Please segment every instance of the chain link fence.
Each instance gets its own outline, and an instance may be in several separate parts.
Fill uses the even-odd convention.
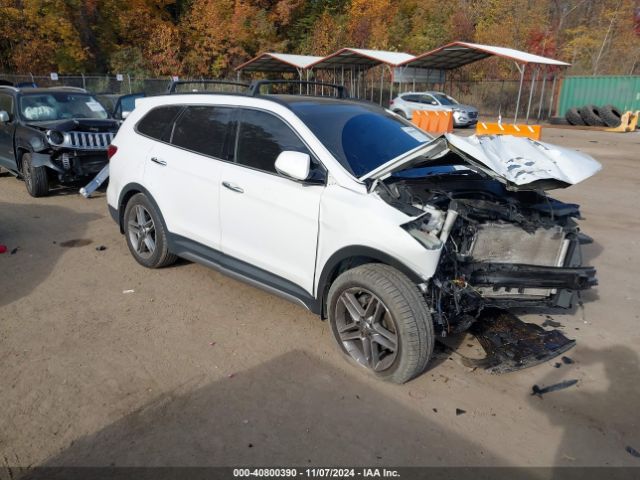
[[[506,120],[515,116],[519,86],[519,80],[500,80],[462,81],[454,80],[443,84],[403,84],[395,83],[391,91],[388,81],[382,88],[382,105],[388,107],[392,98],[403,92],[432,90],[445,92],[463,104],[477,107],[481,116],[494,117],[501,115]],[[125,94],[143,92],[149,95],[166,93],[172,80],[170,77],[160,78],[147,78],[135,77],[124,74],[120,76],[106,75],[102,76],[90,75],[58,76],[57,81],[48,76],[0,74],[0,80],[10,81],[15,85],[29,85],[34,84],[40,87],[71,86],[84,88],[94,94]],[[527,109],[529,121],[544,120],[552,116],[558,93],[558,82],[555,78],[539,79],[533,84],[526,78],[523,84],[518,114],[519,121],[527,120]],[[380,89],[376,83],[362,82],[351,86],[348,81],[344,83],[352,97],[370,100],[376,103],[380,103]],[[179,78],[190,81],[209,80],[202,78]],[[336,79],[324,79],[320,74],[318,81],[331,81]],[[324,90],[323,94],[332,95]]]

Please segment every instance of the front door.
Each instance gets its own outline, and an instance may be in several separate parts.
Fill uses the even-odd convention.
[[[15,111],[13,97],[6,94],[0,93],[0,110],[5,111],[9,114],[9,122],[0,123],[0,166],[13,170],[17,169],[15,158],[14,147],[15,117]]]
[[[275,168],[275,159],[284,150],[310,153],[304,143],[284,121],[268,112],[247,109],[240,112],[234,162],[221,164],[220,216],[222,235],[222,250],[225,254],[248,263],[295,284],[312,295],[317,243],[320,199],[325,185],[297,182],[278,174]]]

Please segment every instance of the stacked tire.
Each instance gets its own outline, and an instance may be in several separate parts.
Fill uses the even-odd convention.
[[[565,118],[570,125],[608,127],[614,128],[619,126],[621,122],[621,112],[614,105],[606,105],[602,107],[598,107],[594,105],[586,105],[582,107],[569,109],[565,114]]]

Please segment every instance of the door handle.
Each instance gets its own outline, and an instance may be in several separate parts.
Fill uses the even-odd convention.
[[[224,187],[235,192],[240,193],[244,193],[244,190],[240,187],[236,185],[226,181],[223,181],[222,184]]]
[[[162,166],[166,166],[167,164],[167,162],[163,160],[161,160],[156,157],[152,157],[150,160],[155,163]]]

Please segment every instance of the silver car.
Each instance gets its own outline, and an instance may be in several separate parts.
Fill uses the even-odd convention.
[[[441,92],[429,91],[424,92],[410,92],[402,93],[391,101],[390,108],[392,111],[408,119],[412,118],[413,111],[418,110],[426,110],[453,111],[454,127],[466,127],[475,125],[478,120],[478,110],[474,107],[461,104],[452,97]]]

